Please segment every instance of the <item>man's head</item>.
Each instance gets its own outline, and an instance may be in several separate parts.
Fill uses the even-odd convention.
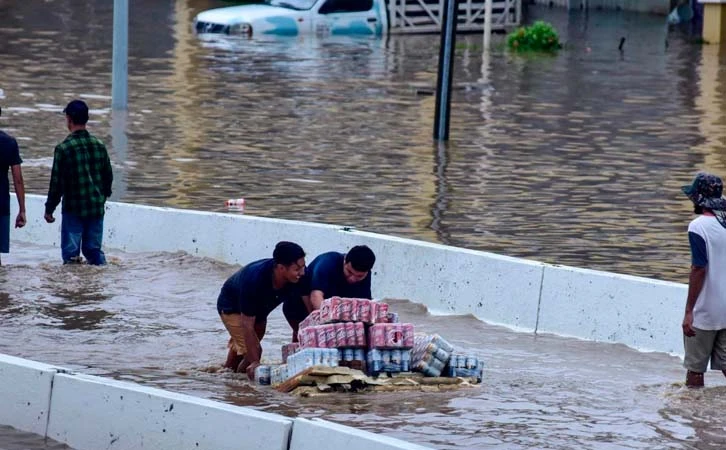
[[[352,284],[362,281],[367,277],[375,262],[375,255],[371,249],[364,245],[352,247],[345,256],[344,265],[344,275],[347,283]]]
[[[292,242],[282,241],[277,243],[273,252],[273,258],[275,265],[275,270],[279,272],[287,283],[297,283],[304,274],[305,270],[305,251],[297,244]]]
[[[89,112],[87,104],[81,100],[73,100],[64,108],[63,112],[66,116],[68,129],[70,130],[75,127],[85,127],[89,117]]]
[[[726,201],[722,198],[723,188],[723,183],[720,177],[706,172],[699,172],[690,185],[683,186],[682,190],[694,204],[694,212],[699,215],[705,210],[722,210],[726,209]]]

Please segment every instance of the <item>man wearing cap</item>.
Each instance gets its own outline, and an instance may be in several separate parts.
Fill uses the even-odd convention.
[[[85,130],[88,119],[88,108],[85,102],[73,99],[64,110],[67,128],[70,133],[55,149],[54,158],[47,200],[45,204],[45,219],[49,224],[55,221],[53,214],[62,198],[61,248],[63,264],[81,262],[80,254],[81,250],[88,263],[94,265],[103,265],[107,263],[102,249],[103,223],[106,199],[110,197],[113,177],[111,165],[105,144]]]
[[[684,366],[687,370],[686,386],[690,388],[704,387],[704,375],[711,361],[711,369],[720,370],[726,375],[726,318],[726,269],[726,199],[722,199],[723,185],[722,180],[716,175],[702,172],[697,174],[691,185],[685,186],[681,189],[694,204],[694,213],[700,215],[689,223],[688,232],[692,260],[687,299],[682,327],[684,335]]]
[[[321,304],[324,299],[336,296],[343,297],[371,299],[371,272],[376,258],[374,253],[367,245],[353,246],[346,254],[335,251],[324,253],[315,258],[308,266],[305,276],[301,282],[304,293],[303,297],[288,299],[283,306],[283,312],[293,332],[292,342],[297,342],[299,325],[313,310],[320,309]]]
[[[24,185],[21,168],[22,160],[19,153],[19,147],[16,140],[11,136],[0,130],[0,253],[9,253],[10,215],[10,199],[9,190],[8,171],[11,171],[12,175],[15,192],[19,207],[19,211],[15,221],[15,228],[22,228],[26,223],[26,213],[25,206]]]

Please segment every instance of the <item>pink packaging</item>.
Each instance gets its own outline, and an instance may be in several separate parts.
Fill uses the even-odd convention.
[[[351,299],[347,298],[342,298],[339,305],[339,321],[346,322],[351,320]]]
[[[323,325],[325,329],[325,336],[326,336],[324,348],[333,348],[337,347],[337,342],[336,329],[334,324]]]
[[[290,343],[282,346],[282,358],[283,362],[286,362],[288,357],[289,356],[297,352],[300,347],[300,343]]]
[[[319,325],[311,328],[314,329],[316,333],[316,339],[318,347],[325,347],[325,344],[327,340],[327,334],[326,329],[327,325]]]
[[[388,308],[388,304],[380,302],[377,302],[376,314],[373,318],[374,323],[386,323],[387,321]]]
[[[356,324],[352,322],[344,323],[345,332],[346,336],[345,342],[347,347],[352,347],[357,346],[356,328]]]
[[[350,321],[352,322],[356,322],[360,320],[359,317],[359,299],[352,298],[347,300],[351,301],[350,302]]]
[[[346,323],[336,323],[334,326],[336,330],[336,347],[343,347],[350,346],[348,343],[346,329]]]
[[[371,318],[372,304],[370,300],[366,299],[358,299],[358,318],[360,322],[371,323]]]
[[[386,332],[385,328],[383,324],[374,324],[369,329],[369,347],[373,349],[374,348],[384,348],[386,344]]]
[[[400,325],[402,325],[403,329],[403,348],[414,348],[414,325],[410,323],[404,323]]]
[[[357,322],[354,324],[355,328],[355,345],[359,347],[366,347],[366,334],[364,324],[361,322]]]
[[[298,331],[298,336],[300,343],[301,347],[308,348],[313,348],[317,347],[317,331],[314,327],[310,327]]]
[[[402,347],[403,343],[403,328],[398,324],[381,324],[385,331],[385,346],[389,348],[398,348]],[[373,325],[377,326],[380,324]]]

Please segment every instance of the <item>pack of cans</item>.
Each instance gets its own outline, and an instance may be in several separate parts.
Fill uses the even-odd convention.
[[[366,359],[369,374],[374,375],[381,373],[392,373],[407,372],[410,370],[411,356],[411,351],[407,349],[371,349],[367,352]]]
[[[366,336],[365,327],[362,322],[349,322],[345,323],[333,323],[308,327],[298,332],[299,340],[302,348],[312,348],[316,347],[321,348],[356,347],[366,347]]]
[[[283,383],[288,377],[287,372],[287,365],[285,364],[275,366],[271,366],[270,373],[270,383],[273,387]]]
[[[304,329],[309,327],[318,325],[322,324],[321,317],[321,310],[313,310],[300,324],[298,329]]]
[[[339,350],[332,348],[305,348],[288,357],[287,362],[287,377],[290,378],[300,373],[309,368],[317,366],[337,367],[340,359]]]
[[[427,335],[417,334],[414,339],[414,345],[411,358],[412,358],[411,366],[413,370],[421,372],[428,376],[440,376],[454,351],[453,346],[437,334]]]
[[[319,322],[323,324],[341,322],[362,322],[366,324],[381,323],[388,323],[388,305],[385,303],[368,299],[350,298],[339,297],[335,296],[324,300],[321,305],[319,316]],[[305,323],[306,326],[314,324]]]
[[[291,343],[283,345],[281,349],[282,356],[282,360],[283,362],[287,361],[288,357],[293,354],[297,352],[300,348],[301,346],[299,342],[297,343]]]
[[[271,385],[271,366],[267,365],[260,365],[255,368],[255,381],[260,385]]]
[[[483,377],[484,362],[474,355],[456,354],[452,354],[447,367],[447,376],[454,377],[465,377],[476,378],[477,382],[481,382]]]
[[[379,323],[371,326],[368,331],[368,348],[375,349],[413,348],[414,343],[414,328],[412,324],[406,323]]]

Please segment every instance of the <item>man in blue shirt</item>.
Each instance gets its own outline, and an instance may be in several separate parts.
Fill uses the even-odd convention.
[[[223,323],[230,335],[228,355],[224,367],[240,372],[246,371],[250,380],[254,379],[254,370],[259,365],[262,351],[260,343],[265,333],[268,315],[286,299],[296,298],[301,301],[302,293],[297,286],[305,271],[305,253],[298,244],[284,241],[276,244],[272,258],[259,260],[251,263],[236,272],[224,283],[217,301],[217,309]]]
[[[19,148],[17,142],[12,136],[0,131],[0,253],[9,253],[10,217],[10,201],[8,175],[9,170],[12,174],[14,187],[19,207],[19,211],[15,221],[15,228],[22,228],[26,223],[26,217],[24,187],[21,166],[22,160],[19,153]]]
[[[375,254],[369,247],[362,245],[351,248],[347,254],[336,252],[330,252],[319,255],[310,264],[302,283],[305,295],[300,299],[292,298],[286,301],[283,307],[284,314],[293,331],[293,342],[297,342],[297,333],[300,322],[306,318],[313,310],[319,309],[323,300],[334,296],[371,299],[371,270],[375,262]]]

